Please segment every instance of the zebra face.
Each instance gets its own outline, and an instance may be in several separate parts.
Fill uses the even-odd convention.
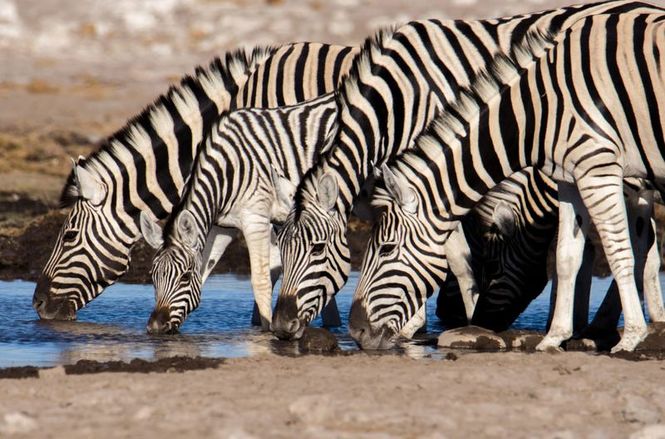
[[[445,281],[449,269],[442,246],[450,232],[444,232],[438,236],[433,234],[427,226],[419,207],[418,197],[404,185],[401,192],[377,188],[374,200],[374,205],[382,211],[373,229],[363,261],[360,278],[353,300],[349,323],[349,330],[352,337],[362,349],[383,349],[392,347],[399,336],[411,337],[417,326],[410,323],[418,314],[429,296]],[[385,185],[391,189],[388,174],[384,170]]]
[[[153,260],[151,275],[155,290],[156,306],[150,317],[146,328],[148,333],[155,334],[176,333],[188,315],[197,308],[200,302],[202,281],[201,272],[202,259],[201,248],[197,241],[196,221],[191,212],[184,210],[176,218],[165,243],[163,239],[163,232],[160,226],[150,218],[146,212],[142,212],[140,218],[141,231],[143,236],[150,245],[158,250]]]
[[[272,321],[272,330],[279,338],[286,339],[299,338],[308,324],[320,313],[329,299],[340,290],[348,278],[350,270],[350,255],[346,235],[346,221],[344,216],[330,209],[321,207],[318,202],[308,202],[296,218],[294,213],[290,214],[279,234],[278,239],[284,270],[282,283]]]
[[[149,334],[157,334],[176,333],[189,314],[198,307],[200,303],[202,282],[199,273],[201,259],[193,249],[179,242],[172,242],[158,251],[154,258],[151,275],[155,290],[156,305],[148,321],[147,330]]]
[[[33,297],[33,306],[41,319],[75,320],[77,311],[91,301],[127,271],[130,260],[130,251],[134,241],[119,230],[106,197],[105,187],[88,171],[76,166],[74,171],[77,181],[71,190],[75,193],[77,201],[73,205],[61,229],[50,257],[37,283]]]

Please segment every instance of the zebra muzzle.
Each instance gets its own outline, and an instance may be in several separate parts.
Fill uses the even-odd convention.
[[[150,316],[148,323],[146,327],[147,332],[152,335],[161,334],[167,334],[174,333],[178,331],[178,325],[172,325],[170,321],[170,313],[168,308],[160,308],[153,311]]]

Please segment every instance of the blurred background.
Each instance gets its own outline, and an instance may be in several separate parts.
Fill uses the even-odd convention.
[[[297,41],[311,41],[356,45],[383,26],[404,22],[416,18],[489,18],[540,10],[571,4],[570,0],[184,0],[0,0],[0,175],[0,278],[35,279],[49,255],[53,241],[63,221],[63,213],[56,208],[60,191],[71,168],[70,157],[87,154],[182,76],[214,57],[232,49]],[[125,280],[144,281],[151,254],[140,244],[133,258],[132,270]],[[235,265],[221,264],[220,271],[247,272],[247,265],[243,245],[239,243],[229,250]],[[354,221],[350,237],[357,257],[361,257],[365,225]]]

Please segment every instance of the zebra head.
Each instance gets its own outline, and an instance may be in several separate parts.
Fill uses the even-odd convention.
[[[135,241],[127,229],[119,227],[113,209],[107,186],[93,169],[86,169],[80,158],[74,168],[63,193],[62,203],[73,201],[73,205],[58,235],[55,246],[37,283],[33,297],[33,306],[41,319],[75,320],[78,310],[91,301],[127,271],[130,260],[130,250]]]
[[[399,177],[384,165],[382,170],[385,189],[377,185],[373,203],[381,211],[372,231],[363,262],[359,282],[355,292],[349,319],[349,332],[362,349],[384,349],[392,347],[400,335],[411,337],[418,326],[411,323],[412,319],[418,319],[420,311],[427,299],[447,278],[448,264],[442,247],[450,231],[435,232],[425,222],[425,213],[418,193],[403,178]]]
[[[165,243],[161,228],[142,211],[141,218],[141,230],[144,237],[149,244],[158,250],[153,260],[151,275],[155,291],[156,304],[147,324],[147,331],[151,334],[176,333],[188,315],[197,308],[200,302],[201,294],[202,278],[200,274],[202,261],[201,250],[197,242],[195,230],[195,219],[189,211],[183,211],[176,218]]]
[[[348,278],[350,270],[350,254],[346,234],[347,217],[337,208],[338,188],[336,177],[330,174],[324,174],[315,185],[315,196],[305,194],[290,213],[277,236],[284,269],[282,283],[272,321],[272,330],[280,338],[288,339],[299,338],[308,324],[320,313],[329,299],[340,290]]]

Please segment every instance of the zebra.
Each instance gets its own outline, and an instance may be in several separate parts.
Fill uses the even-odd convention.
[[[164,232],[143,212],[141,216],[141,229],[146,241],[159,250],[154,257],[151,273],[156,292],[157,304],[148,324],[148,330],[152,333],[176,332],[187,317],[200,303],[202,281],[200,274],[204,270],[206,242],[220,235],[226,241],[230,241],[234,229],[240,229],[245,237],[250,256],[252,286],[265,328],[270,324],[272,287],[275,275],[279,274],[279,253],[275,247],[271,222],[283,222],[290,208],[296,185],[302,175],[325,149],[319,151],[321,138],[325,138],[332,129],[336,118],[336,104],[333,93],[296,105],[269,109],[250,108],[236,110],[222,115],[207,137],[180,203],[173,211]]]
[[[347,70],[358,49],[315,43],[297,43],[274,47],[258,47],[252,50],[236,50],[212,61],[209,66],[197,68],[194,75],[185,77],[112,136],[95,153],[77,160],[62,192],[61,200],[63,207],[71,207],[57,238],[54,248],[38,280],[33,298],[33,306],[42,319],[75,319],[77,311],[92,300],[128,270],[131,248],[140,238],[140,213],[145,212],[154,220],[165,219],[179,202],[182,189],[189,177],[200,142],[221,113],[229,109],[253,106],[283,106],[319,96],[333,90],[340,75]],[[206,266],[203,278],[208,275],[214,262]]]
[[[346,282],[350,268],[350,256],[345,234],[351,208],[371,170],[410,147],[415,137],[435,115],[481,70],[499,53],[508,53],[530,28],[557,34],[585,16],[606,12],[622,12],[638,10],[653,10],[652,6],[641,2],[612,1],[583,5],[495,20],[465,21],[422,20],[409,23],[392,32],[384,32],[366,41],[348,76],[340,85],[338,92],[339,127],[331,148],[303,178],[296,193],[294,207],[278,235],[283,268],[283,278],[273,318],[273,329],[295,338],[318,313],[325,304]]]
[[[632,350],[646,335],[646,324],[639,304],[623,191],[623,178],[630,177],[662,182],[665,172],[663,125],[665,118],[659,111],[665,100],[661,52],[665,47],[665,10],[646,13],[603,14],[586,18],[556,37],[531,33],[527,38],[528,50],[520,51],[521,62],[516,63],[504,56],[498,56],[488,70],[448,108],[416,141],[417,146],[383,167],[383,186],[379,185],[374,199],[384,210],[370,240],[351,311],[350,332],[363,346],[384,347],[391,344],[397,333],[445,276],[446,262],[440,248],[461,217],[492,187],[520,169],[534,165],[559,183],[560,198],[571,205],[576,201],[562,191],[575,192],[598,230],[609,265],[617,283],[624,312],[625,326],[621,340],[611,351]],[[570,306],[571,291],[559,290],[552,324],[539,349],[554,347],[570,336]],[[575,270],[573,263],[558,252],[557,272]],[[662,307],[662,297],[646,297],[649,309]],[[381,248],[388,243],[390,252]],[[637,117],[643,122],[637,127]]]

